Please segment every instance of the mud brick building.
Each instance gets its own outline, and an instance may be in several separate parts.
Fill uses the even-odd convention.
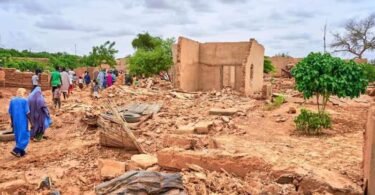
[[[34,73],[28,72],[17,72],[16,69],[10,68],[3,68],[5,69],[0,69],[0,72],[4,72],[0,74],[0,84],[2,84],[2,87],[20,87],[28,89],[30,89],[33,87],[32,84],[31,79]],[[41,76],[40,80],[41,88],[44,90],[50,89],[49,80],[49,74],[45,73],[42,73]],[[1,78],[3,74],[4,81],[2,83]]]
[[[179,37],[178,42],[173,49],[174,65],[170,71],[174,86],[179,89],[185,91],[198,91],[219,90],[225,87],[229,87],[246,95],[250,95],[254,93],[262,91],[263,81],[263,73],[264,47],[254,39],[244,42],[222,42],[202,43],[189,39],[183,37]]]

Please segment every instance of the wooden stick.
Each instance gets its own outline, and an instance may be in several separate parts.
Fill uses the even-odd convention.
[[[115,118],[120,122],[123,129],[128,136],[136,147],[140,153],[146,153],[146,152],[138,143],[134,135],[131,131],[129,127],[128,127],[126,123],[122,118],[118,111],[114,108],[109,100],[108,99],[109,105],[107,106],[109,106]]]

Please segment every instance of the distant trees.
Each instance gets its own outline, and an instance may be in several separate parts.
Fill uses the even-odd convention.
[[[345,25],[345,30],[346,32],[342,34],[338,33],[333,33],[334,39],[330,46],[336,49],[335,52],[344,52],[349,53],[360,59],[362,58],[364,53],[367,51],[375,50],[375,14],[373,14],[361,20],[350,19]]]
[[[165,71],[169,69],[173,63],[172,54],[172,45],[176,40],[173,38],[169,38],[164,40],[159,37],[155,37],[150,35],[146,32],[147,33],[139,34],[132,42],[132,46],[136,51],[128,60],[130,73],[137,75],[151,76],[157,74],[161,71]]]
[[[276,70],[271,61],[269,57],[268,56],[264,56],[264,73],[271,73],[276,71]]]
[[[84,64],[91,66],[97,66],[103,63],[110,64],[108,65],[112,66],[116,65],[115,54],[118,53],[118,50],[114,49],[115,43],[115,42],[106,41],[105,43],[99,46],[94,46],[92,49],[92,50],[88,56],[84,56],[82,59]]]

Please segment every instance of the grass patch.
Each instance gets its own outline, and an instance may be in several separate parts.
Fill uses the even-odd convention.
[[[296,117],[294,121],[296,125],[296,130],[304,134],[313,135],[320,134],[322,129],[325,128],[330,128],[331,126],[331,119],[330,115],[324,112],[315,112],[304,109],[301,109],[301,113]]]
[[[280,95],[278,96],[277,96],[274,98],[272,103],[266,104],[265,109],[269,111],[272,110],[279,108],[285,101],[285,97]]]

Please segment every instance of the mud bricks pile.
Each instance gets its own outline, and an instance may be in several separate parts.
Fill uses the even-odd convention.
[[[16,69],[7,68],[3,69],[3,70],[5,74],[5,87],[13,87],[30,89],[33,87],[31,79],[34,73],[28,72],[17,72]],[[49,82],[49,75],[45,73],[41,74],[41,75],[39,83],[40,83],[42,89],[45,90],[50,89]]]

